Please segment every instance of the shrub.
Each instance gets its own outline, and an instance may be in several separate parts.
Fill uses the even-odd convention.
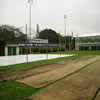
[[[61,51],[65,51],[65,47],[64,49],[62,46]]]
[[[54,47],[53,52],[57,52],[57,48],[55,48]]]

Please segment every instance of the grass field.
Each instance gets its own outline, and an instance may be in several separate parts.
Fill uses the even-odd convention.
[[[13,80],[9,80],[9,81],[0,82],[0,100],[24,100],[29,96],[33,94],[38,92],[39,91],[41,90],[38,90],[24,84],[17,83]],[[15,71],[26,69],[27,69],[40,66],[43,65],[57,62],[65,60],[72,59],[76,58],[80,56],[93,55],[100,55],[100,51],[72,51],[68,52],[62,52],[62,54],[77,54],[77,56],[71,57],[66,57],[53,59],[49,60],[45,60],[33,62],[20,64],[13,65],[2,67],[0,67],[0,75],[8,73]],[[57,53],[53,53],[55,54],[59,54],[61,52],[55,52]],[[81,71],[79,70],[77,71],[75,72],[77,72]],[[73,74],[75,73],[71,73],[71,75]],[[62,79],[57,80],[59,81]]]
[[[94,50],[96,51],[71,51],[61,52],[61,54],[76,54],[81,56],[88,55],[100,55],[100,51],[98,50]],[[60,54],[60,52],[53,52],[55,53],[51,53],[54,54]]]
[[[14,80],[10,80],[5,82],[0,82],[0,100],[24,100],[28,97],[26,96],[30,96],[35,93],[39,91],[39,89],[35,89],[24,84],[20,84],[14,81]]]

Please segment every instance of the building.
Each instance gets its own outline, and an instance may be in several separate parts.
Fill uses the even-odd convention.
[[[31,44],[27,43],[21,43],[17,44],[19,43],[14,44],[10,43],[5,46],[5,56],[16,55],[25,54],[29,53],[28,54],[30,53],[30,49],[31,49],[31,53],[41,53],[39,52],[44,53],[48,50],[48,52],[59,51],[59,48],[64,46],[60,45],[62,44],[52,44],[48,43],[48,40],[46,39],[36,39],[34,40],[33,40]]]
[[[19,46],[16,44],[7,44],[5,47],[5,56],[14,55],[19,55]]]
[[[86,36],[76,37],[75,48],[75,50],[100,50],[100,35],[95,35],[93,36]]]

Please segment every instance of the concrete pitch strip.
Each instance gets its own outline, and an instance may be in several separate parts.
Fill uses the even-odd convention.
[[[21,78],[15,81],[17,81],[23,83],[24,83],[35,88],[40,88],[45,86],[59,79],[60,79],[65,76],[70,74],[71,73],[76,71],[77,70],[82,68],[83,67],[88,65],[88,67],[76,74],[62,80],[45,88],[44,87],[41,91],[34,95],[30,97],[30,99],[37,100],[92,100],[93,97],[96,91],[100,86],[100,60],[100,56],[85,56],[78,59],[79,60],[74,60],[70,63],[66,64],[62,64],[63,67],[61,67],[57,69],[47,72],[34,75],[29,76],[27,77]]]
[[[16,64],[23,63],[27,62],[27,58],[28,56],[28,62],[30,62],[42,60],[46,60],[48,56],[48,59],[52,59],[61,57],[65,57],[74,56],[74,54],[70,55],[68,55],[60,54],[62,55],[58,54],[47,54],[49,55],[45,54],[29,54],[27,57],[27,55],[23,55],[11,56],[6,56],[0,57],[0,66],[3,66]]]

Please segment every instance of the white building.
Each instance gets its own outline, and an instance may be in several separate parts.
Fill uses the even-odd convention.
[[[100,50],[100,35],[93,35],[91,36],[82,36],[76,37],[75,49],[78,50]]]

